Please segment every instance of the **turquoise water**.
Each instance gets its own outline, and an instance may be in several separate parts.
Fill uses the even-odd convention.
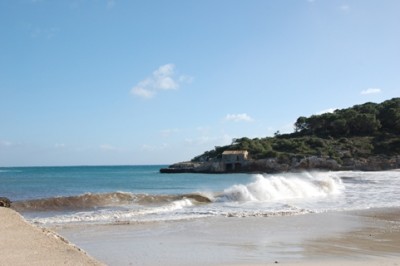
[[[160,174],[159,169],[166,166],[160,165],[152,166],[88,166],[66,167],[29,167],[7,168],[0,168],[0,195],[8,197],[14,201],[65,196],[73,196],[88,193],[103,193],[120,191],[124,192],[158,194],[174,194],[187,193],[211,190],[214,191],[223,189],[236,183],[248,182],[252,176],[246,174],[226,175],[186,174]]]
[[[231,217],[263,217],[289,215],[299,215],[309,213],[374,208],[375,207],[400,207],[400,171],[370,172],[315,172],[268,174],[162,174],[158,171],[163,165],[154,166],[90,166],[68,167],[30,167],[0,168],[0,195],[13,200],[12,207],[23,214],[30,221],[44,225],[61,224],[112,224],[192,219],[220,216]]]

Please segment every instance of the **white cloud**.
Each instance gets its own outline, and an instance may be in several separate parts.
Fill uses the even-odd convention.
[[[162,66],[161,66],[156,70],[152,73],[152,75],[137,83],[137,85],[132,88],[131,93],[144,98],[151,98],[155,96],[158,91],[165,90],[175,90],[179,88],[182,83],[189,83],[193,80],[191,77],[183,75],[181,76],[175,76],[175,68],[174,64],[167,64]]]
[[[251,122],[255,120],[245,113],[241,113],[243,114],[230,114],[226,115],[225,120],[227,121],[242,122]]]
[[[165,90],[176,89],[180,86],[178,84],[177,82],[173,80],[172,76],[174,75],[174,68],[175,68],[173,64],[167,64],[160,67],[155,71],[153,73],[153,80],[148,81],[150,82],[154,81],[154,86],[157,88]]]
[[[361,91],[361,93],[362,95],[375,94],[381,93],[383,91],[379,88],[368,88],[368,89]]]
[[[132,93],[144,98],[151,98],[155,95],[155,91],[150,90],[140,86],[139,84],[138,86],[134,87],[131,92],[133,92]]]
[[[319,115],[327,113],[332,113],[338,108],[331,108],[327,109],[317,112],[316,115]]]

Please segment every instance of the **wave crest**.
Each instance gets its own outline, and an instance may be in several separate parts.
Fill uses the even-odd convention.
[[[110,193],[97,194],[87,193],[80,195],[76,196],[58,197],[39,199],[21,201],[12,203],[12,206],[15,210],[20,211],[29,211],[70,210],[84,209],[107,206],[116,206],[126,204],[132,202],[135,198],[134,194],[122,192],[114,192]]]
[[[109,209],[86,212],[79,212],[71,214],[62,215],[58,215],[50,217],[36,218],[31,221],[39,224],[52,224],[75,223],[106,223],[104,224],[113,223],[127,223],[137,221],[139,221],[145,217],[149,220],[152,220],[148,218],[155,215],[158,219],[160,215],[168,213],[173,213],[182,209],[193,205],[192,201],[188,199],[181,199],[167,204],[162,206],[152,207],[141,209],[115,210]]]
[[[109,193],[102,193],[98,194],[86,193],[78,196],[58,197],[39,199],[20,201],[12,203],[12,208],[18,211],[24,212],[25,211],[55,211],[76,210],[80,210],[103,207],[120,206],[132,204],[147,205],[167,204],[172,202],[176,202],[180,200],[189,200],[195,203],[210,203],[211,201],[209,198],[200,194],[167,195],[158,195],[136,194],[125,192],[113,192]]]
[[[295,199],[303,199],[315,197],[325,197],[329,195],[340,194],[344,187],[339,178],[333,177],[328,174],[322,174],[322,176],[315,174],[304,173],[300,178],[298,175],[264,175],[258,174],[254,176],[254,181],[245,185],[242,184],[233,186],[224,190],[224,192],[218,196],[218,201],[261,202]]]

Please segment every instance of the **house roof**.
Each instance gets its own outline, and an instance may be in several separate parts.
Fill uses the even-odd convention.
[[[248,154],[248,151],[246,150],[227,150],[223,152],[222,155],[235,155]]]

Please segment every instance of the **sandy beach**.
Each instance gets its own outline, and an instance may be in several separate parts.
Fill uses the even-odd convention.
[[[82,225],[53,227],[50,231],[28,223],[16,212],[10,209],[0,208],[0,218],[2,225],[0,231],[1,265],[102,265],[98,260],[108,265],[286,265],[347,265],[351,266],[366,265],[400,265],[400,208],[391,208],[346,212],[338,212],[278,217],[232,218],[226,217],[170,222],[139,223],[116,225]],[[73,242],[76,246],[68,242],[64,237]],[[90,256],[96,257],[97,261]]]
[[[19,213],[7,208],[0,208],[0,248],[1,252],[0,265],[72,265],[104,265],[91,257],[79,248],[73,245],[52,231],[29,224],[24,219]]]
[[[224,217],[186,221],[124,224],[126,225],[80,226],[68,226],[54,229],[108,265],[277,265],[400,265],[400,211],[396,208],[346,212],[338,212],[289,216],[241,218]]]

